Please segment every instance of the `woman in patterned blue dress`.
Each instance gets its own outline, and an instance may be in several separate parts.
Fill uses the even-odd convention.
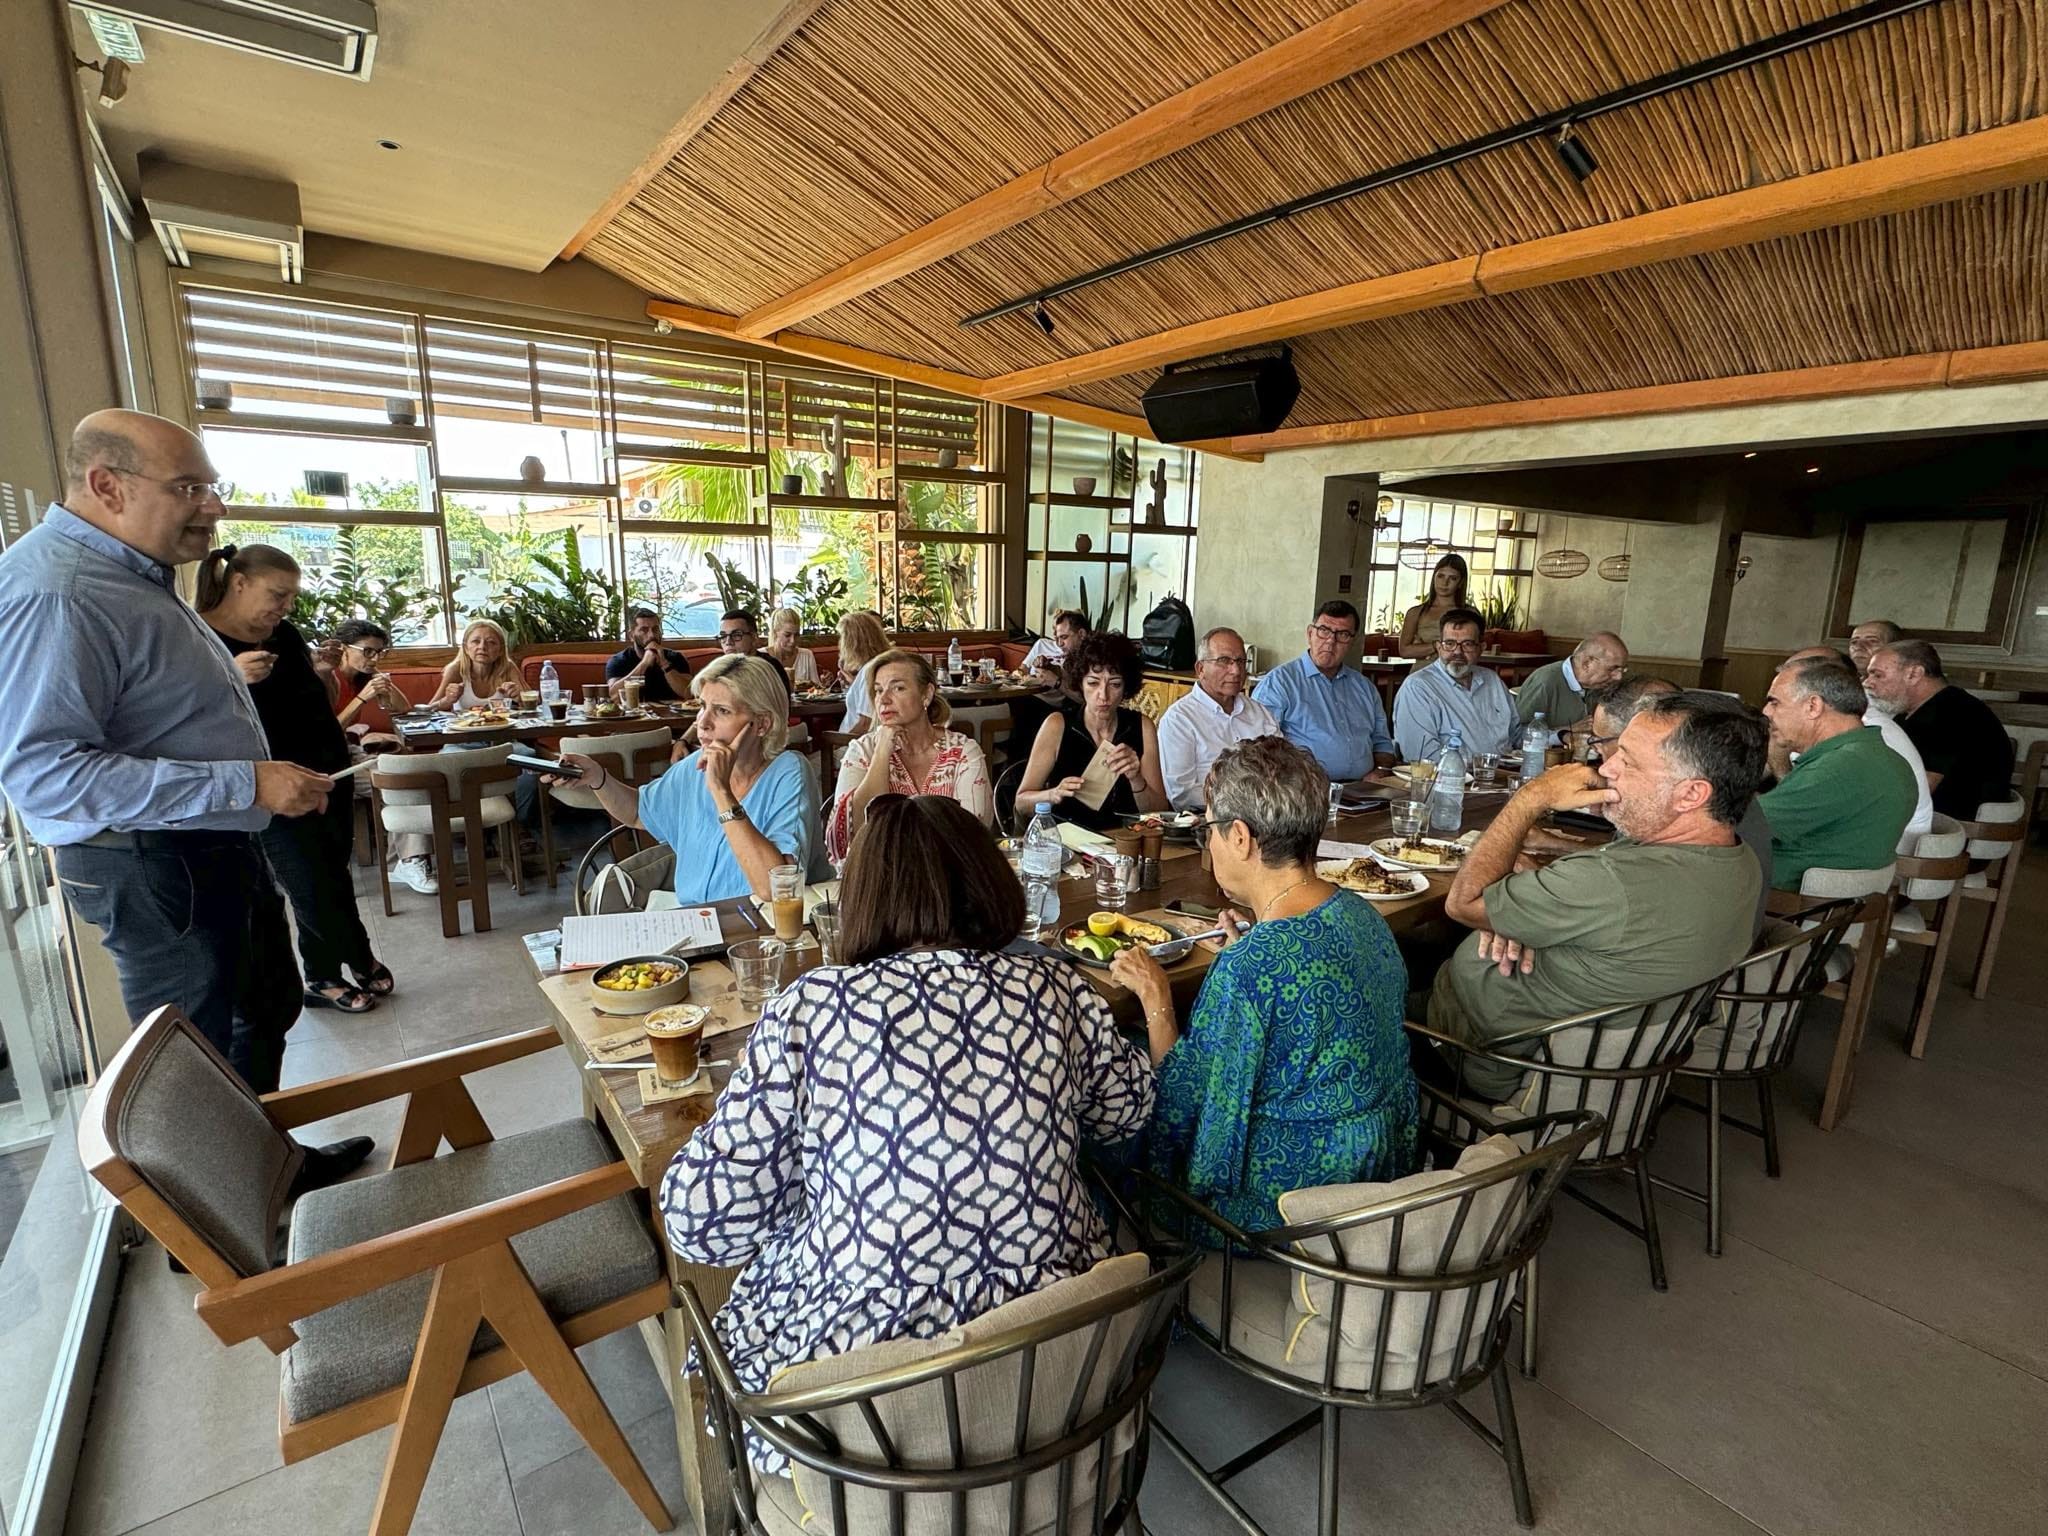
[[[933,1337],[992,1308],[1087,1270],[1112,1251],[1077,1165],[1082,1141],[1124,1141],[1143,1127],[1152,1105],[1153,1079],[1142,1049],[1119,1034],[1100,998],[1061,961],[1000,952],[1022,927],[1022,891],[982,824],[951,798],[877,796],[849,853],[841,896],[840,965],[811,970],[768,1005],[711,1117],[680,1152],[662,1181],[660,1200],[670,1245],[687,1261],[745,1267],[714,1323],[744,1388],[761,1392],[781,1367],[884,1340]],[[787,1458],[756,1439],[749,1452],[765,1471],[782,1472]]]
[[[1391,932],[1372,904],[1317,877],[1313,861],[1327,816],[1327,779],[1310,754],[1275,735],[1244,742],[1220,755],[1208,778],[1206,835],[1216,880],[1257,922],[1211,965],[1185,1031],[1180,1030],[1166,977],[1155,961],[1136,948],[1118,955],[1112,974],[1141,998],[1158,1084],[1157,1105],[1140,1156],[1150,1171],[1182,1188],[1246,1231],[1280,1226],[1277,1196],[1291,1189],[1336,1183],[1390,1180],[1415,1171],[1418,1096],[1402,1025],[1407,972]]]

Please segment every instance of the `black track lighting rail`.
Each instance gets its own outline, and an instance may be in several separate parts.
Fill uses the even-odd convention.
[[[1047,301],[1197,249],[1502,148],[1541,138],[1555,138],[1571,172],[1583,181],[1598,165],[1571,131],[1588,121],[1917,11],[1937,0],[1869,0],[1839,14],[1795,28],[1553,112],[1197,232],[1037,290],[959,320],[960,327],[973,327],[1027,309],[1048,336],[1053,327],[1045,308]],[[1571,161],[1567,143],[1584,155],[1585,171]]]

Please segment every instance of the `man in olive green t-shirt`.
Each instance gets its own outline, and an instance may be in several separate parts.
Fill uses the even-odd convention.
[[[1773,886],[1782,891],[1797,891],[1808,868],[1879,869],[1893,862],[1898,843],[1915,809],[1918,791],[1912,767],[1885,742],[1879,729],[1863,724],[1866,694],[1851,668],[1822,656],[1789,663],[1774,676],[1764,709],[1770,728],[1769,754],[1780,781],[1759,799],[1773,831]]]
[[[1734,831],[1764,771],[1766,731],[1754,714],[1726,697],[1685,691],[1647,699],[1596,771],[1571,763],[1550,770],[1518,791],[1483,835],[1455,877],[1445,908],[1451,917],[1476,929],[1438,972],[1428,1003],[1427,1024],[1439,1034],[1483,1044],[1589,1010],[1654,999],[1717,977],[1743,957],[1750,945],[1761,871]],[[1602,809],[1620,834],[1615,842],[1516,873],[1523,842],[1547,811]],[[1522,1074],[1512,1067],[1466,1059],[1465,1081],[1474,1092],[1501,1101],[1516,1093]]]
[[[1539,711],[1545,714],[1547,726],[1561,730],[1587,719],[1592,707],[1589,697],[1619,679],[1625,671],[1629,654],[1626,645],[1614,633],[1600,632],[1585,637],[1568,657],[1535,670],[1515,693],[1518,717],[1525,727]]]

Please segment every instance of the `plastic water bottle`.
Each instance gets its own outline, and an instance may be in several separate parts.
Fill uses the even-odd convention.
[[[1545,758],[1551,741],[1552,733],[1547,724],[1545,714],[1538,710],[1533,716],[1522,736],[1522,753],[1521,780],[1525,783],[1541,775],[1545,770]]]
[[[1459,734],[1454,729],[1449,735],[1444,751],[1439,756],[1429,798],[1429,824],[1432,832],[1455,837],[1461,829],[1464,798],[1467,781],[1467,767]]]
[[[947,653],[947,669],[949,681],[959,682],[964,669],[964,665],[961,647],[958,638],[954,637],[949,643]]]
[[[1026,936],[1035,938],[1045,922],[1057,920],[1059,905],[1057,885],[1065,865],[1066,851],[1049,802],[1039,802],[1022,840],[1019,855],[1019,870],[1024,883],[1026,911]]]
[[[551,660],[545,660],[540,673],[539,692],[542,701],[551,703],[561,697],[561,687],[558,674]]]

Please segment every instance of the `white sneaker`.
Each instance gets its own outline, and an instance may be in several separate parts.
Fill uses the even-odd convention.
[[[417,892],[430,895],[438,893],[438,883],[431,870],[427,859],[422,856],[402,858],[395,864],[394,875],[401,881]]]

